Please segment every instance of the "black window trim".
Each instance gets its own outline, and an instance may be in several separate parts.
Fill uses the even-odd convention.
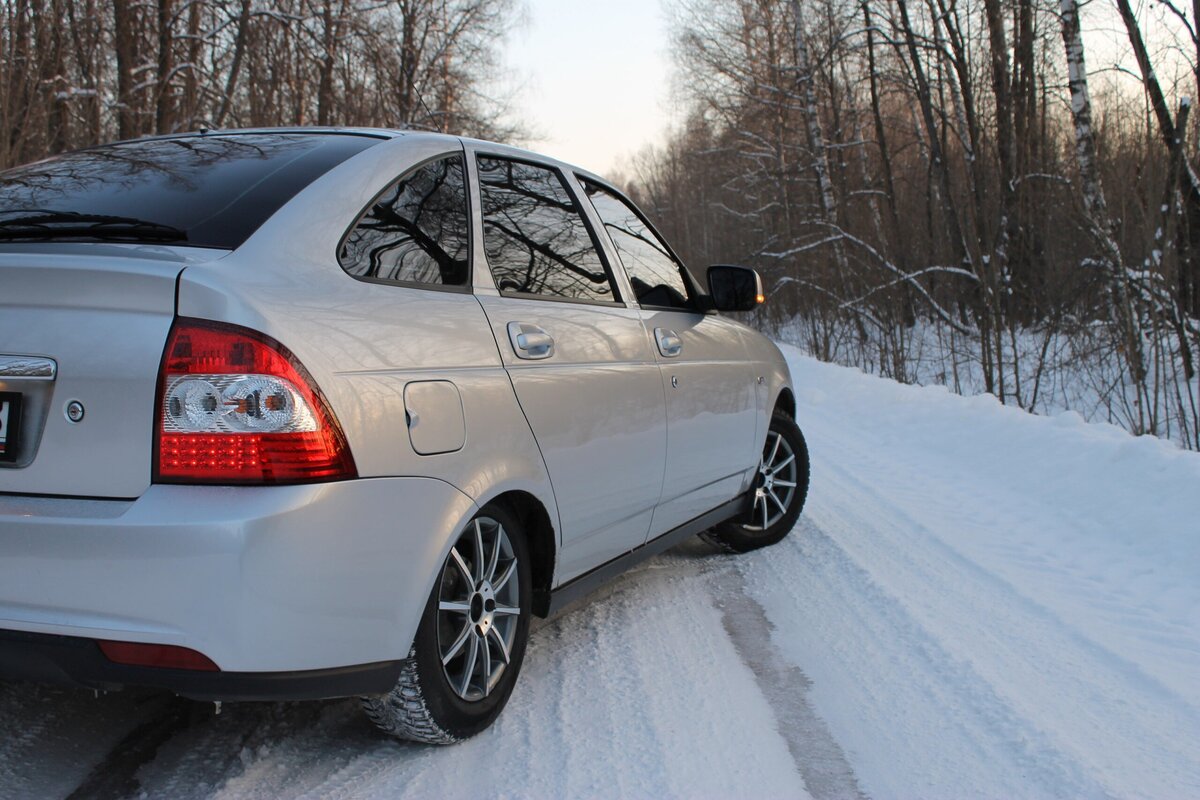
[[[606,252],[590,222],[580,201],[567,179],[567,173],[557,165],[522,156],[516,156],[485,149],[475,149],[474,154],[477,173],[479,158],[489,158],[525,164],[552,172],[556,175],[570,200],[574,210],[581,220],[604,269],[613,293],[613,300],[599,300],[584,298],[567,298],[561,296],[503,290],[496,286],[500,296],[522,299],[532,299],[583,305],[592,305],[610,308],[628,308],[628,303],[622,295],[613,267],[609,262]],[[484,248],[483,256],[494,284],[495,278]],[[480,180],[479,192],[482,213],[482,201],[483,181]],[[481,218],[481,237],[484,232]]]
[[[586,184],[591,184],[611,194],[626,205],[664,246],[669,256],[677,265],[691,296],[688,307],[666,306],[638,303],[639,307],[649,310],[671,311],[702,314],[707,312],[701,299],[709,294],[699,287],[692,274],[675,252],[668,240],[664,237],[636,204],[608,182],[588,174],[576,172],[575,176],[586,198],[587,194]],[[616,244],[606,229],[605,233],[616,249]],[[632,283],[627,270],[621,261],[627,279]],[[604,222],[597,209],[596,216]],[[616,257],[620,259],[619,250]]]
[[[464,294],[474,294],[474,221],[472,213],[472,186],[469,174],[466,150],[460,145],[460,150],[450,150],[431,156],[411,165],[387,182],[360,211],[338,240],[334,253],[335,259],[344,274],[352,279],[365,283],[413,289]],[[456,156],[461,157],[467,222],[467,278],[465,283],[460,285],[438,284],[354,275],[346,270],[341,258],[341,253],[346,240],[379,200],[400,180],[434,162]]]

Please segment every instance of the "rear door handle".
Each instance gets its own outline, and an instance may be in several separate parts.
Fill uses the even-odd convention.
[[[662,328],[655,328],[655,336],[659,350],[662,356],[669,358],[673,358],[679,356],[682,350],[682,341],[674,331]]]
[[[554,353],[555,343],[553,337],[537,325],[513,321],[507,324],[507,330],[511,344],[518,358],[534,360],[549,358]]]

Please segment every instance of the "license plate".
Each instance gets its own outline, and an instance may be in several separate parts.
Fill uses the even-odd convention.
[[[8,393],[0,392],[0,461],[10,461],[15,460],[18,446],[21,405],[21,395],[17,393]]]

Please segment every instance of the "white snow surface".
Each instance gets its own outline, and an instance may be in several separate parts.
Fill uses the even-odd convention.
[[[792,535],[774,547],[734,558],[695,541],[654,559],[551,621],[535,624],[524,668],[510,704],[494,727],[464,744],[439,749],[394,742],[375,733],[353,702],[224,705],[222,710],[141,691],[109,695],[0,683],[0,797],[345,798],[835,797],[839,798],[1200,797],[1200,455],[1073,414],[1042,418],[1000,405],[991,395],[963,398],[938,387],[912,387],[810,359],[785,346],[797,389],[797,416],[812,453],[809,505]]]

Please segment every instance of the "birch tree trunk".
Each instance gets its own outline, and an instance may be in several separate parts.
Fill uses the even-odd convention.
[[[1084,49],[1076,0],[1060,0],[1062,31],[1068,69],[1070,97],[1076,144],[1075,150],[1080,179],[1080,189],[1089,223],[1102,252],[1102,261],[1110,296],[1110,312],[1120,337],[1122,354],[1138,397],[1139,425],[1143,424],[1148,410],[1149,395],[1147,391],[1140,322],[1134,307],[1121,253],[1116,240],[1097,166],[1096,149]]]
[[[837,198],[831,177],[825,137],[822,127],[813,74],[813,68],[803,27],[801,7],[799,0],[791,0],[794,54],[796,67],[796,88],[804,111],[806,140],[813,164],[812,168],[817,181],[819,202],[823,221],[834,234],[840,233]],[[849,264],[844,243],[839,239],[835,239],[832,244],[838,278],[845,300],[850,300],[849,282],[850,274]],[[861,341],[867,337],[861,318],[855,315],[855,326]]]

